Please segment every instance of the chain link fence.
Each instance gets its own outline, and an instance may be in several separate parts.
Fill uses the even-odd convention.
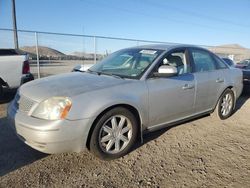
[[[174,43],[164,42],[143,40],[120,38],[97,36],[68,34],[45,32],[28,31],[24,30],[18,30],[19,49],[29,54],[31,69],[31,73],[37,78],[64,73],[72,71],[75,66],[79,65],[86,66],[90,66],[101,60],[108,55],[113,52],[123,48],[142,45],[152,44],[172,44]],[[216,53],[220,56],[230,58],[236,62],[238,62],[244,59],[250,58],[250,50],[237,45],[221,46],[215,46],[199,45]],[[9,29],[0,29],[0,48],[14,48],[13,30]]]

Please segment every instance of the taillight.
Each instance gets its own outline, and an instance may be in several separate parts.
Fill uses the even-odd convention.
[[[29,61],[24,61],[23,64],[23,69],[22,74],[26,74],[30,73],[30,68]]]

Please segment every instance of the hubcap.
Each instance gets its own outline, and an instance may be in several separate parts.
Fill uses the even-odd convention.
[[[233,106],[233,99],[231,94],[227,94],[223,97],[221,105],[221,113],[223,116],[227,116],[230,112]]]
[[[132,125],[130,120],[126,117],[122,115],[116,115],[111,117],[102,125],[102,126],[100,130],[99,137],[99,144],[102,150],[107,153],[113,154],[121,152],[129,143],[131,139],[132,135]]]

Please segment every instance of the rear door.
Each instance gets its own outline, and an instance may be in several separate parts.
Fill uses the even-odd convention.
[[[204,112],[213,109],[215,106],[217,101],[225,86],[224,85],[225,80],[224,75],[224,69],[222,69],[218,68],[218,64],[216,61],[215,57],[208,51],[202,49],[196,48],[191,48],[190,51],[190,55],[192,63],[194,67],[194,75],[196,83],[196,89],[195,108],[195,112],[198,113]]]

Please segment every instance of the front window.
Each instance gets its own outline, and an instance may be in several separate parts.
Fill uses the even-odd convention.
[[[154,61],[162,52],[162,50],[142,49],[124,49],[126,50],[121,50],[112,54],[100,62],[93,66],[89,69],[89,72],[95,72],[99,74],[114,75],[126,78],[139,79],[143,74],[150,66]]]
[[[185,73],[189,73],[191,69],[190,64],[189,65],[186,59],[185,50],[178,50],[173,52],[172,52],[164,57],[161,62],[157,68],[158,68],[163,65],[168,65],[176,67],[178,75],[185,74]]]
[[[217,64],[216,64],[218,69],[224,69],[228,68],[226,65],[226,63],[223,63],[225,62],[218,57],[214,55],[214,58]],[[228,59],[227,62],[228,60],[228,65],[231,66],[233,66],[233,64],[232,60]]]

